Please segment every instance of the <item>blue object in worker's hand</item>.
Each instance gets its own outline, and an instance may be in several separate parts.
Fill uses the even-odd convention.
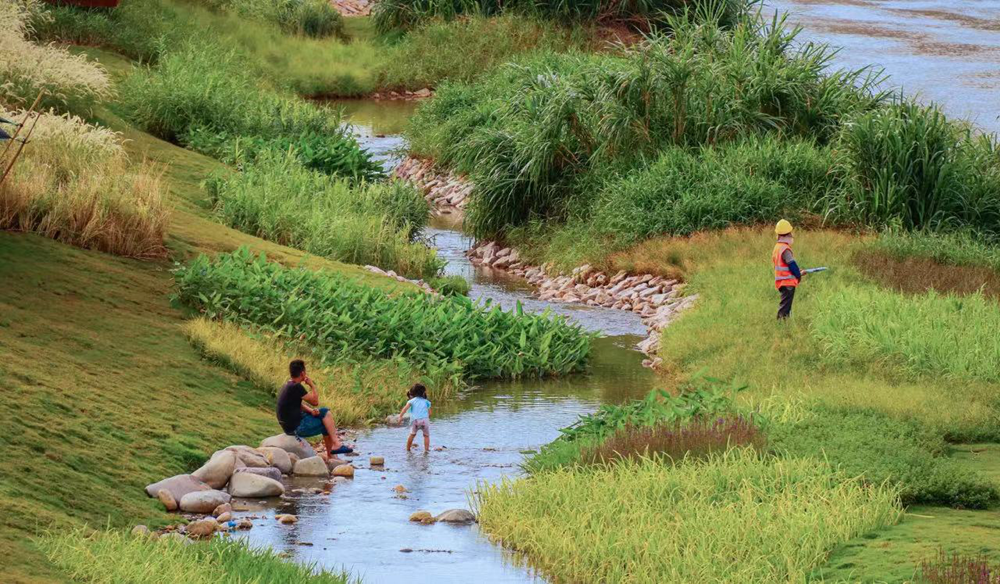
[[[803,270],[803,273],[815,273],[819,272],[826,271],[830,268],[826,267],[817,267],[815,268],[811,268]]]

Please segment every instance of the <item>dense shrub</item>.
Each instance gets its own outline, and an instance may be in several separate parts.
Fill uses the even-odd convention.
[[[769,428],[768,434],[771,445],[778,451],[797,457],[809,456],[828,462],[851,476],[861,476],[870,484],[881,484],[886,481],[899,487],[904,504],[928,503],[978,509],[985,508],[1000,501],[997,487],[987,479],[946,458],[947,446],[933,430],[872,411],[854,411],[824,408],[806,419],[793,424],[777,424]]]
[[[994,138],[990,136],[973,136],[969,128],[951,121],[936,107],[925,107],[912,102],[902,102],[857,116],[844,126],[840,141],[848,174],[855,184],[838,199],[832,202],[833,212],[873,225],[898,225],[908,229],[955,227],[970,227],[1000,237],[1000,151]]]
[[[0,187],[0,229],[32,232],[77,246],[135,258],[165,257],[164,236],[168,213],[162,198],[161,172],[147,163],[131,163],[123,150],[120,136],[109,130],[89,125],[77,117],[45,113],[40,115],[30,140],[10,174]],[[0,106],[0,118],[24,120],[24,111],[6,111]],[[11,148],[0,160],[0,168],[6,168],[13,158],[16,148]]]
[[[469,378],[512,377],[568,373],[580,370],[586,365],[590,350],[591,335],[555,316],[522,314],[520,307],[507,313],[498,307],[483,307],[464,297],[435,297],[420,293],[391,296],[380,290],[358,284],[339,275],[283,267],[243,248],[231,254],[219,254],[213,261],[204,255],[177,270],[178,300],[202,312],[207,316],[260,327],[267,331],[299,340],[332,356],[403,357],[425,370],[458,365]]]
[[[44,19],[40,1],[34,0],[6,0],[0,4],[0,105],[28,108],[42,91],[45,95],[41,104],[42,108],[55,107],[62,109],[78,110],[88,107],[96,101],[110,97],[113,93],[113,88],[105,70],[82,55],[73,55],[64,48],[34,43],[29,38],[33,31],[33,23]]]
[[[264,152],[237,174],[229,172],[211,179],[207,184],[216,214],[222,222],[243,232],[329,258],[356,264],[372,264],[410,277],[421,278],[436,275],[442,264],[432,249],[412,239],[427,220],[428,208],[424,197],[411,186],[402,182],[352,184],[343,179],[335,178],[304,168],[293,153]]]
[[[834,138],[844,117],[877,106],[885,96],[872,90],[878,78],[866,70],[827,72],[831,51],[824,46],[795,44],[798,30],[786,28],[783,22],[746,18],[731,30],[723,27],[717,16],[700,22],[688,16],[673,19],[673,34],[655,34],[620,55],[541,55],[504,68],[469,85],[445,84],[431,104],[419,109],[410,131],[414,149],[470,174],[476,186],[470,218],[475,235],[492,238],[534,218],[564,217],[567,201],[587,191],[586,175],[611,165],[618,174],[668,148],[714,147],[734,140],[769,135],[782,140],[801,136],[822,147]],[[773,212],[773,185],[748,183],[757,198],[771,205],[760,216]]]

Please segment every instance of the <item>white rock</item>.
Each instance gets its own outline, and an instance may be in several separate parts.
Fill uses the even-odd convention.
[[[248,498],[260,498],[275,497],[284,494],[284,486],[279,482],[271,478],[250,473],[243,472],[234,474],[230,481],[229,492],[233,497]]]
[[[160,489],[168,491],[175,501],[179,502],[184,496],[191,492],[212,490],[211,487],[203,481],[188,474],[174,476],[149,485],[145,488],[146,492],[149,497],[158,497]]]
[[[218,451],[200,468],[192,473],[192,476],[203,481],[214,489],[220,489],[226,485],[235,470],[236,458],[236,453],[229,451]]]
[[[303,459],[315,456],[316,452],[308,442],[295,436],[284,434],[279,434],[262,440],[261,447],[273,447],[280,448],[291,454],[293,454],[299,458]]]
[[[227,493],[216,490],[206,490],[187,493],[180,501],[179,506],[182,511],[192,513],[208,514],[213,512],[215,508],[230,501],[232,497]]]
[[[321,458],[316,456],[299,460],[293,467],[293,474],[301,476],[329,476],[329,471],[325,461]]]
[[[289,474],[292,469],[292,463],[289,454],[283,449],[275,447],[261,447],[260,449],[270,465],[277,468],[283,474]]]

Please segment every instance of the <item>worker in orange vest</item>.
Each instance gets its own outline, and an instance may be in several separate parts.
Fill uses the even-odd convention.
[[[776,225],[775,230],[777,241],[772,253],[772,262],[774,267],[775,281],[775,288],[780,292],[780,300],[777,316],[779,320],[786,319],[790,314],[795,291],[802,277],[802,273],[795,260],[791,247],[794,240],[792,233],[794,228],[787,220],[781,219]]]

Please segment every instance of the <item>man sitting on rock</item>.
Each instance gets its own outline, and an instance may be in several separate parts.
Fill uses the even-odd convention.
[[[290,380],[285,383],[278,396],[276,410],[278,421],[285,433],[302,439],[322,434],[328,457],[333,457],[334,455],[352,453],[353,449],[341,443],[335,424],[328,408],[315,409],[306,404],[318,406],[319,398],[316,386],[306,373],[304,360],[292,360],[289,365]],[[309,386],[311,391],[307,392],[303,383]]]

